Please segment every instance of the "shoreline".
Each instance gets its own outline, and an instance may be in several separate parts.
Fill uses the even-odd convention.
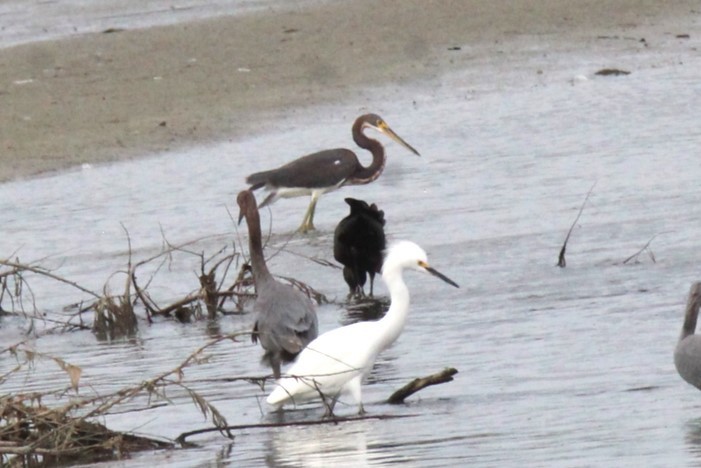
[[[467,2],[410,0],[380,3],[361,0],[350,2],[335,2],[298,9],[278,9],[140,29],[91,34],[0,49],[0,105],[6,110],[0,114],[0,182],[39,175],[88,163],[101,163],[154,155],[183,147],[211,143],[266,131],[278,119],[293,119],[297,110],[326,103],[352,101],[354,107],[373,105],[361,90],[365,87],[401,86],[420,80],[434,80],[449,71],[467,68],[477,60],[508,60],[522,37],[540,37],[547,43],[569,42],[580,48],[591,47],[597,36],[610,35],[644,37],[652,33],[669,34],[686,32],[659,29],[665,19],[700,13],[692,1],[659,2],[623,0],[612,6],[603,0],[549,0],[512,5],[481,0]],[[461,54],[448,50],[457,47],[465,49]]]

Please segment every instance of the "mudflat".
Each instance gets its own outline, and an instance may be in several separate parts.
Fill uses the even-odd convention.
[[[278,8],[256,13],[220,17],[144,29],[107,31],[0,49],[0,181],[27,177],[84,163],[98,163],[150,155],[183,146],[235,138],[264,130],[279,118],[294,118],[295,108],[356,99],[364,87],[389,85],[399,87],[418,79],[425,80],[482,59],[510,61],[503,45],[507,40],[518,45],[518,35],[544,35],[549,41],[566,40],[585,50],[598,35],[654,30],[666,18],[699,13],[697,1],[593,0],[550,0],[522,2],[401,0],[383,2],[356,0],[296,8]],[[470,47],[471,54],[450,54],[457,47]]]

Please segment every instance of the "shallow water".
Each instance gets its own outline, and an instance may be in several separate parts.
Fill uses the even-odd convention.
[[[402,337],[380,357],[363,392],[368,413],[411,416],[324,426],[242,430],[232,443],[215,434],[196,438],[200,449],[134,455],[128,466],[198,466],[229,462],[245,466],[363,466],[402,463],[412,466],[641,466],[693,466],[701,460],[701,395],[678,377],[671,360],[689,284],[699,278],[698,228],[701,217],[698,106],[701,93],[698,33],[690,29],[692,39],[648,38],[649,50],[636,44],[600,45],[574,55],[567,44],[549,44],[546,38],[525,38],[504,45],[512,58],[509,68],[496,59],[406,88],[369,89],[357,104],[305,109],[270,135],[119,164],[89,167],[49,177],[0,185],[1,253],[17,251],[22,261],[36,261],[91,289],[100,290],[112,273],[126,265],[126,227],[135,259],[146,258],[161,248],[161,230],[174,244],[200,239],[196,249],[211,252],[240,238],[227,211],[236,214],[234,199],[246,174],[320,148],[350,145],[350,121],[368,107],[386,117],[392,127],[423,154],[419,159],[390,142],[386,173],[372,185],[345,188],[320,199],[316,221],[319,232],[307,238],[293,237],[286,251],[331,260],[332,228],[348,212],[342,198],[352,196],[376,203],[386,212],[388,238],[414,240],[428,251],[431,264],[462,285],[457,290],[431,277],[409,272],[406,276],[412,295],[412,313]],[[101,344],[88,332],[47,335],[29,343],[84,369],[81,392],[104,394],[173,368],[213,335],[205,323],[181,324],[163,320],[151,326],[142,321],[138,338],[128,342]],[[273,421],[261,411],[263,391],[245,382],[225,383],[217,378],[266,373],[258,363],[260,349],[248,343],[227,342],[210,349],[211,361],[185,370],[185,382],[204,394],[234,425]],[[110,427],[167,437],[208,425],[183,391],[171,390],[172,405],[134,412],[147,404],[141,398],[104,420]],[[283,252],[270,261],[273,272],[305,281],[335,300],[347,293],[340,272]],[[184,255],[174,258],[174,268],[159,271],[150,291],[165,302],[196,288],[197,259]],[[270,249],[284,245],[301,219],[307,200],[281,200],[262,215],[264,226],[274,217]],[[460,370],[454,382],[423,390],[401,407],[381,403],[399,385],[447,366]],[[41,312],[64,319],[63,307],[82,298],[74,289],[31,278]],[[57,389],[68,385],[65,373],[41,361],[34,372],[3,385],[3,392]],[[562,241],[592,185],[591,196],[569,242],[566,269],[554,267]],[[19,341],[26,326],[14,318],[0,321],[0,339],[5,345]],[[348,320],[339,305],[318,309],[322,332]],[[221,317],[220,332],[250,329],[251,315]],[[633,70],[631,76],[594,78],[594,70],[614,65]],[[290,412],[286,418],[317,419],[323,411],[317,406]],[[622,263],[652,239],[653,260],[644,252],[637,262]],[[117,275],[108,282],[118,292],[123,279]],[[0,376],[13,364],[6,358],[0,362]],[[355,408],[342,406],[340,413],[352,414]]]

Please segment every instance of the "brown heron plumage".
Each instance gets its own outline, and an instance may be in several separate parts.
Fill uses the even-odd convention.
[[[314,229],[313,220],[316,204],[320,195],[337,189],[344,185],[357,185],[370,183],[378,178],[384,170],[386,159],[384,148],[380,142],[365,135],[364,129],[373,128],[388,136],[418,156],[417,151],[394,132],[381,117],[375,114],[365,114],[356,119],[352,128],[353,139],[358,146],[371,152],[373,161],[367,166],[362,165],[353,151],[343,148],[326,150],[304,156],[278,168],[249,175],[246,179],[252,191],[264,186],[270,193],[260,206],[261,207],[271,204],[282,197],[310,196],[311,200],[300,228],[301,233]]]

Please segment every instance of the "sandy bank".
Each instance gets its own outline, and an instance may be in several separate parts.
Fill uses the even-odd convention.
[[[671,16],[699,15],[696,1],[659,2],[655,1],[553,0],[520,2],[408,0],[381,2],[358,0],[307,8],[218,18],[163,27],[87,35],[61,40],[28,44],[0,50],[0,181],[29,176],[86,162],[101,162],[141,156],[180,146],[230,138],[265,129],[265,124],[283,116],[293,118],[295,108],[331,101],[350,100],[359,87],[391,84],[398,87],[415,79],[429,79],[451,69],[468,67],[475,54],[491,55],[504,42],[525,34],[565,40],[588,47],[599,34],[644,34]],[[450,46],[471,46],[472,54],[453,54]],[[508,52],[497,59],[508,61]]]

